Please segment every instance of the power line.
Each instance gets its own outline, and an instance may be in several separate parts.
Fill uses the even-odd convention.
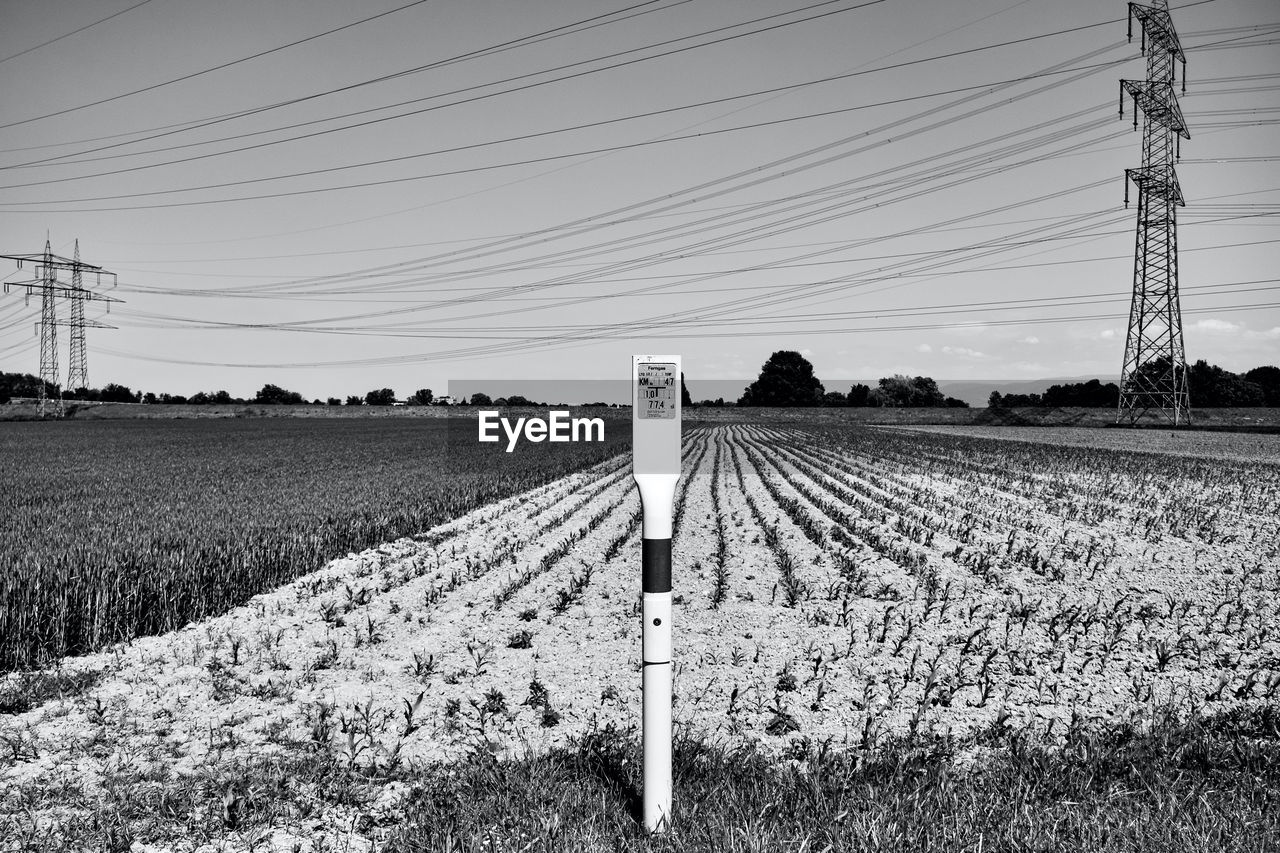
[[[24,148],[0,149],[0,153],[84,144],[144,133],[153,135],[92,149],[69,153],[3,168],[32,167],[86,154],[132,145],[271,111],[327,96],[425,71],[462,63],[474,59],[491,57],[510,50],[585,32],[600,26],[610,25],[655,12],[664,11],[689,3],[693,0],[672,0],[653,9],[644,9],[661,0],[644,0],[640,3],[492,45],[475,49],[427,64],[300,97],[202,118],[125,133]]]
[[[524,349],[545,345],[581,342],[600,339],[621,340],[640,338],[680,339],[714,337],[758,337],[785,334],[843,334],[914,331],[948,328],[974,328],[1082,322],[1117,319],[1113,313],[1056,317],[1037,317],[965,323],[926,323],[892,326],[862,326],[815,330],[809,328],[743,332],[738,331],[719,334],[705,331],[694,331],[665,334],[644,328],[634,335],[587,336],[579,335],[554,335],[528,342]],[[156,357],[119,350],[103,350],[117,356],[141,361],[198,366],[255,369],[322,368],[416,364],[447,361],[498,353],[457,350],[318,362],[248,363],[214,362]],[[1184,310],[1185,314],[1221,313],[1280,307],[1280,302],[1271,302]]]
[[[33,117],[0,125],[0,130],[19,126],[120,100],[182,82],[272,54],[370,22],[425,3],[430,0],[413,0],[405,5],[358,20],[354,22],[224,63],[134,90]]]
[[[856,141],[894,131],[920,118],[934,118],[940,110],[958,107],[978,99],[979,95],[970,95],[939,108],[923,111],[837,140],[672,192],[567,222],[462,250],[441,253],[421,259],[359,270],[340,275],[298,280],[300,286],[367,275],[414,266],[420,269],[449,262],[474,261],[483,257],[516,250],[521,244],[532,245],[543,243],[548,238],[565,239],[634,219],[643,210],[647,216],[680,208],[696,201],[703,202],[733,192],[739,192],[785,176],[793,176],[803,171],[823,166],[888,144],[887,140],[866,143],[858,148],[834,154],[826,153]],[[982,112],[982,107],[959,116],[935,120],[929,124],[895,136],[895,140],[921,134]],[[1015,96],[1005,102],[1011,103],[1072,81],[1060,80],[1036,91]],[[1047,69],[1066,66],[1103,51],[1094,51]],[[865,175],[832,186],[846,187],[872,176]],[[776,202],[768,201],[751,206],[756,209],[772,207]],[[876,174],[888,176],[902,167],[895,167]],[[805,163],[804,159],[826,154],[824,158]],[[686,234],[691,226],[686,224],[678,229]],[[786,172],[774,171],[786,167]]]
[[[926,57],[892,65],[828,76],[814,80],[747,93],[688,105],[660,110],[598,122],[534,134],[529,134],[491,142],[456,147],[423,154],[417,154],[349,166],[337,167],[333,169],[299,173],[293,175],[277,176],[270,178],[263,178],[258,180],[269,180],[285,177],[293,177],[368,165],[374,165],[436,154],[467,150],[478,147],[512,141],[535,138],[549,134],[605,125],[634,118],[647,117],[664,114],[675,111],[723,103],[730,101],[787,91],[803,87],[861,76],[887,70],[898,69],[927,62],[971,54],[996,48],[1008,46],[1038,39],[1073,33],[1096,25],[1087,25],[1083,27],[1071,28],[1054,32],[1016,39],[936,56]],[[380,118],[336,128],[330,128],[312,133],[264,142],[252,145],[183,158],[104,172],[95,173],[67,178],[55,179],[24,184],[16,184],[4,188],[14,188],[47,184],[118,174],[190,162],[203,159],[248,151],[270,146],[307,139],[352,129],[364,127],[390,120],[394,120],[472,102],[476,100],[527,89],[532,86],[523,86],[518,88],[495,93],[491,93],[475,98],[471,98],[446,104],[433,106],[418,110]],[[394,107],[421,102],[489,86],[496,83],[487,83],[480,86],[474,86],[451,92],[438,94],[422,98],[413,99],[379,107],[362,110],[334,117],[327,117],[306,122],[226,137],[164,148],[145,151],[114,155],[108,158],[97,158],[78,160],[67,160],[66,164],[92,162],[96,160],[138,156],[151,153],[161,153],[165,151],[210,144],[265,134],[332,121],[336,118],[343,118],[375,112]],[[545,71],[535,72],[500,81],[499,83],[522,79],[528,77],[598,61],[650,48],[656,46],[721,31],[744,25],[740,24],[700,33],[695,36],[689,36],[649,45],[642,48],[634,49],[565,65]],[[622,63],[604,68],[592,69],[583,73],[596,73],[603,70],[607,70],[636,62],[662,57],[678,51],[672,51]],[[50,158],[50,161],[36,161],[32,163],[15,165],[6,168],[18,168],[35,165],[42,162],[48,162],[77,155],[64,155],[58,158]],[[576,74],[547,81],[542,81],[532,85],[539,86],[574,78],[581,75]],[[866,3],[859,6],[827,13],[814,17],[824,17],[825,15],[862,8],[873,3]],[[737,38],[776,28],[771,27],[766,29],[733,36],[728,38]],[[1011,81],[999,81],[996,85],[1009,84],[1032,78],[1019,78]],[[814,18],[808,18],[801,21],[791,22],[779,26],[789,26],[795,23],[802,23]],[[1118,64],[1123,60],[1117,60],[1113,63],[1101,64],[1101,68],[1109,65]],[[775,15],[757,20],[763,20],[780,16]],[[120,145],[135,144],[137,140]],[[212,187],[199,187],[194,189],[206,189]],[[233,184],[214,185],[219,186],[237,185]],[[707,44],[717,44],[719,40]],[[386,78],[373,78],[378,81]],[[825,114],[834,114],[834,110]],[[706,44],[691,47],[702,47]],[[682,48],[681,51],[693,48]],[[1227,28],[1228,32],[1235,28]],[[826,2],[818,5],[827,5]],[[235,114],[236,117],[244,114]],[[960,89],[952,91],[964,91]],[[889,104],[897,101],[889,101]]]
[[[117,12],[74,30],[0,59],[0,63],[7,62],[48,46],[118,17],[126,13],[149,3],[152,0],[142,0],[137,3]]]
[[[545,85],[672,55],[827,17],[882,3],[887,0],[869,0],[856,6],[818,13],[798,20],[763,27],[753,30],[618,63],[602,68],[578,72],[550,80],[519,86],[499,92],[476,96],[447,105],[453,106],[529,89]],[[842,2],[845,0],[823,0],[812,5],[664,41],[592,59],[501,80],[496,83],[509,82],[610,58],[717,33]],[[398,78],[458,61],[449,59],[391,73],[334,89],[232,114],[216,120],[228,120],[256,114]],[[457,94],[497,84],[489,83],[457,90],[448,94]],[[172,132],[186,132],[194,128],[183,128]],[[0,125],[1,130],[9,125]],[[647,0],[651,3],[659,0]]]
[[[800,320],[819,322],[853,319],[884,319],[1021,310],[1031,307],[1068,307],[1126,303],[1129,297],[1102,292],[1096,293],[973,302],[949,303],[898,308],[893,307],[714,319],[675,318],[664,323],[664,327],[722,327],[728,325],[765,325]],[[141,311],[129,314],[133,319],[148,321],[145,327],[171,329],[228,329],[288,331],[318,334],[328,334],[469,339],[486,335],[505,338],[521,334],[545,333],[553,330],[545,326],[515,326],[431,327],[418,331],[411,328],[359,327],[316,327],[189,320],[174,324],[177,319]],[[1266,292],[1280,289],[1280,279],[1257,279],[1244,281],[1214,283],[1185,288],[1189,292],[1207,291],[1215,295]],[[583,332],[607,332],[611,330],[636,328],[632,322],[610,324],[556,324],[553,329],[558,333]]]
[[[654,110],[558,128],[411,154],[343,165],[237,181],[172,189],[154,193],[141,193],[44,203],[68,203],[72,201],[90,201],[225,188],[389,164],[525,141],[680,112],[778,92],[788,91],[828,81],[824,79]],[[854,106],[811,112],[795,116],[757,122],[695,134],[681,135],[584,152],[588,154],[628,149],[632,147],[693,139],[701,136],[746,130],[876,108],[983,89],[1014,85],[1036,79],[1084,70],[1109,68],[1124,63],[1126,58],[1111,61],[901,97]],[[348,126],[261,144],[160,162],[88,174],[0,186],[0,190],[49,185],[135,172],[172,165],[178,165],[345,130],[355,126]]]

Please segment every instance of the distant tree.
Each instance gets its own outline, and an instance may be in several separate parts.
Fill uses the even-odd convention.
[[[1266,393],[1260,385],[1244,377],[1226,370],[1216,365],[1211,365],[1201,358],[1188,368],[1187,379],[1192,407],[1251,407],[1266,405]]]
[[[821,404],[825,389],[814,373],[812,364],[797,351],[777,351],[772,354],[762,367],[759,378],[748,387],[737,403],[742,406],[815,406]]]
[[[383,389],[371,390],[365,396],[365,404],[371,406],[391,406],[396,400],[395,394],[393,390],[389,388],[381,388]]]
[[[828,407],[845,407],[847,404],[847,398],[844,393],[837,391],[830,391],[825,394],[822,399],[822,405]]]
[[[1005,407],[1003,395],[997,390],[993,390],[989,396],[987,405],[989,409],[1001,409]]]
[[[435,397],[430,389],[424,388],[416,390],[410,398],[410,401],[417,405],[430,405]]]
[[[846,396],[846,405],[853,407],[865,407],[870,405],[870,400],[871,388],[864,384],[854,384]]]
[[[304,401],[300,393],[286,390],[273,384],[267,384],[255,394],[254,402],[261,404],[268,404],[293,405],[302,404]]]
[[[189,401],[187,397],[183,395],[171,395],[167,393],[162,393],[159,397],[159,401],[161,404],[172,405],[178,405],[187,404]]]
[[[493,405],[500,407],[506,407],[508,404],[508,399],[504,397],[500,397],[493,400]]]
[[[326,405],[319,399],[317,398],[312,401],[312,405],[317,406]]]
[[[0,403],[8,402],[13,397],[38,397],[42,381],[36,376],[29,374],[7,373],[0,373]],[[46,396],[55,397],[61,392],[59,386],[51,383],[44,383],[46,390]]]
[[[1083,383],[1070,383],[1050,386],[1041,397],[1043,406],[1066,407],[1114,407],[1118,405],[1119,397],[1119,387],[1114,383],[1103,383],[1095,378]]]
[[[935,381],[929,377],[909,377],[901,374],[890,377],[881,378],[874,397],[880,401],[880,405],[892,407],[932,407],[945,405],[945,397],[939,390]]]
[[[1268,365],[1254,368],[1244,374],[1244,378],[1257,386],[1262,391],[1265,405],[1271,407],[1280,406],[1280,367]]]
[[[158,402],[158,398],[154,392],[146,392],[143,397],[142,402],[146,404],[155,404]]]
[[[338,406],[342,404],[342,399],[335,397],[328,397],[326,401],[326,405],[331,406]]]
[[[200,391],[190,397],[189,402],[196,405],[204,405],[211,402],[210,395],[202,391]]]
[[[485,406],[492,405],[493,401],[490,396],[482,392],[476,392],[471,395],[470,400],[471,405],[476,406]]]
[[[129,403],[137,401],[133,392],[129,387],[114,383],[109,383],[101,390],[100,399],[104,402],[118,402]]]
[[[951,397],[946,397],[944,401],[944,405],[949,408],[969,408],[969,404],[966,402],[957,398]]]
[[[685,375],[683,371],[681,371],[681,407],[691,407],[693,404],[689,392],[685,383]]]
[[[364,400],[359,396],[355,395],[351,395],[346,398],[345,405],[350,406],[360,406],[364,404]]]
[[[1043,406],[1043,400],[1040,394],[1011,394],[1004,395],[1003,402],[1005,408],[1022,407],[1039,407]]]
[[[928,407],[948,405],[945,396],[939,389],[933,378],[917,376],[911,381],[915,392],[914,397],[914,405]]]
[[[538,405],[521,395],[513,395],[506,398],[506,402],[505,405],[512,407],[533,407]]]
[[[891,377],[881,378],[875,396],[881,406],[892,407],[907,407],[912,405],[913,388],[910,378],[904,375],[896,375]]]
[[[209,395],[212,403],[225,405],[235,402],[231,395],[225,390],[219,390]]]

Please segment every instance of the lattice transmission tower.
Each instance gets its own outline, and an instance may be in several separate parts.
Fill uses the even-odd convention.
[[[57,325],[71,326],[70,375],[68,385],[72,390],[87,386],[87,354],[85,346],[85,328],[115,328],[97,321],[85,321],[84,304],[91,301],[109,304],[123,301],[95,292],[84,286],[83,277],[85,271],[93,272],[100,287],[103,275],[111,277],[113,286],[115,275],[99,266],[83,263],[80,259],[77,239],[75,258],[67,258],[53,254],[47,238],[44,252],[35,254],[0,254],[0,258],[15,259],[20,270],[27,261],[36,263],[34,279],[27,281],[3,283],[4,292],[8,293],[11,287],[24,287],[27,302],[36,291],[41,297],[41,318],[36,329],[41,341],[38,398],[38,410],[42,417],[51,414],[62,416],[63,406],[58,366]],[[70,297],[72,304],[71,322],[57,320],[57,303],[58,296]],[[70,273],[70,280],[67,284],[59,280],[59,272]],[[60,389],[56,397],[50,397],[50,388]],[[78,373],[84,384],[74,385]]]
[[[70,296],[71,308],[69,362],[68,378],[65,388],[72,391],[89,388],[88,377],[84,311],[85,305],[82,269],[78,239],[75,242],[72,282],[73,291]]]
[[[39,404],[40,416],[44,416],[49,403],[47,399],[47,388],[59,385],[58,356],[56,337],[56,294],[54,288],[56,280],[53,275],[42,276],[41,289],[41,320],[39,326],[40,343]],[[51,249],[47,239],[44,254],[44,269],[50,269]],[[62,402],[60,394],[56,402],[57,415],[62,415]]]
[[[1129,37],[1131,41],[1135,16],[1141,24],[1142,52],[1146,58],[1146,80],[1121,80],[1120,111],[1123,116],[1125,92],[1134,100],[1134,129],[1142,113],[1142,166],[1126,170],[1125,204],[1130,180],[1138,188],[1138,198],[1133,292],[1121,378],[1118,423],[1134,424],[1149,411],[1156,411],[1175,425],[1190,424],[1191,415],[1178,286],[1176,209],[1185,204],[1175,170],[1182,138],[1191,138],[1175,95],[1175,61],[1183,64],[1182,87],[1185,92],[1185,58],[1165,0],[1154,0],[1151,6],[1129,3]]]

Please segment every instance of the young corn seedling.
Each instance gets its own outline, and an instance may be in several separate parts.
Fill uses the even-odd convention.
[[[423,701],[425,694],[424,692],[419,692],[416,698],[411,702],[407,699],[402,699],[403,707],[402,711],[403,723],[401,730],[401,737],[406,738],[415,732],[420,726],[415,717]]]

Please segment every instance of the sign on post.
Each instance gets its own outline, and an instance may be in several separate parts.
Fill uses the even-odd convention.
[[[672,793],[672,720],[671,616],[672,608],[671,551],[673,502],[681,464],[681,368],[679,356],[639,356],[633,356],[633,435],[634,475],[642,500],[642,658],[643,820],[647,832],[662,832],[670,828]]]

